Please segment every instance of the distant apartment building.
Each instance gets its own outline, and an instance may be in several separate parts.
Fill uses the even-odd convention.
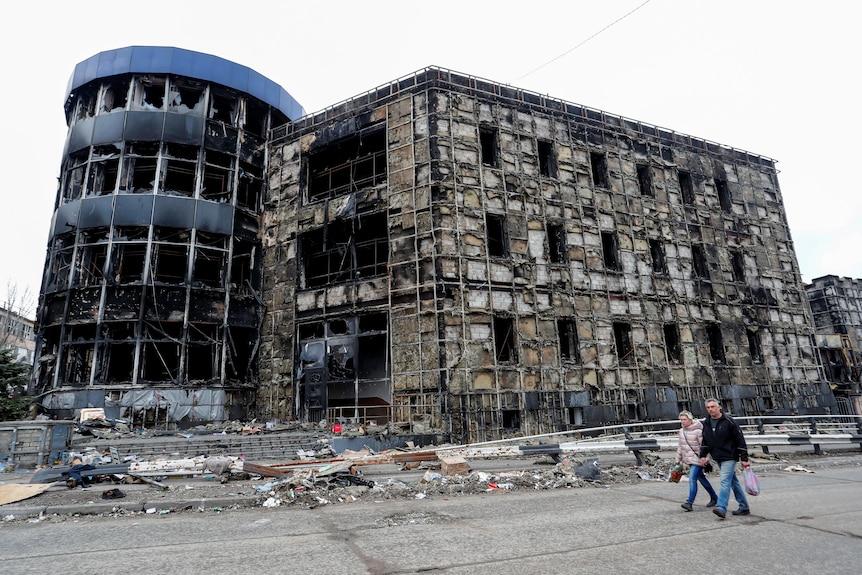
[[[716,397],[736,415],[826,413],[836,405],[818,356],[812,317],[793,248],[773,159],[541,95],[439,68],[427,68],[308,116],[272,84],[231,84],[236,75],[204,76],[199,67],[109,70],[74,80],[66,110],[70,128],[40,305],[36,389],[44,409],[61,415],[88,406],[110,408],[148,426],[233,418],[389,423],[408,433],[433,432],[457,441],[473,441],[623,422],[674,419],[681,408],[702,414],[704,398]]]
[[[33,320],[26,317],[17,312],[0,307],[0,348],[10,350],[14,359],[20,363],[32,366],[34,359],[35,344],[34,325]]]

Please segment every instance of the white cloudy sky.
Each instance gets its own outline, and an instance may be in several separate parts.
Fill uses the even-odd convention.
[[[432,64],[603,110],[776,159],[779,179],[804,281],[828,274],[862,278],[862,198],[855,176],[862,123],[857,104],[862,35],[858,33],[862,4],[845,0],[710,0],[548,0],[540,3],[462,0],[289,2],[212,0],[208,2],[71,4],[56,2],[18,3],[15,17],[5,18],[1,37],[4,73],[0,101],[5,114],[0,171],[4,178],[0,211],[0,306],[5,301],[10,280],[21,291],[38,293],[66,128],[63,112],[66,84],[76,64],[101,51],[132,45],[166,45],[210,53],[253,68],[283,86],[311,113]]]

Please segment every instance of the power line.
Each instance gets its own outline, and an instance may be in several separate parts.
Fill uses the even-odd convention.
[[[560,55],[531,70],[515,80],[518,81],[523,79],[537,71],[562,58],[569,54],[573,51],[629,16],[650,2],[652,0],[645,0],[645,1],[627,13],[612,22]]]

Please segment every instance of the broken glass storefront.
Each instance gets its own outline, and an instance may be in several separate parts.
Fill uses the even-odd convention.
[[[353,317],[303,323],[298,326],[297,339],[299,343],[297,369],[297,377],[300,393],[297,397],[297,411],[310,421],[376,421],[379,425],[389,421],[392,396],[389,380],[390,364],[388,349],[388,313],[378,313]]]

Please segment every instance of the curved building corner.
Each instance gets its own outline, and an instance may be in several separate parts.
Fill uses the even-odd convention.
[[[148,426],[240,418],[252,411],[258,384],[257,354],[262,316],[260,219],[263,209],[268,158],[267,131],[304,115],[303,109],[283,88],[251,69],[211,55],[170,47],[133,46],[99,53],[77,65],[70,80],[65,105],[68,133],[64,150],[37,316],[37,346],[33,388],[43,409],[55,417],[70,417],[80,408],[103,407],[109,417],[123,417]]]

